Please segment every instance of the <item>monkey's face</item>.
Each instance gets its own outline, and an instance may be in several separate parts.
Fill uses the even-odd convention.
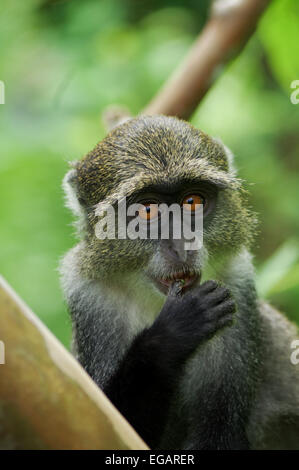
[[[71,184],[73,190],[70,194],[71,205],[84,221],[85,229],[85,241],[82,256],[84,274],[90,277],[120,283],[125,279],[138,279],[165,294],[174,280],[181,279],[184,289],[191,289],[201,279],[212,276],[217,278],[217,272],[223,268],[232,255],[250,242],[254,220],[246,207],[244,193],[232,167],[231,155],[223,145],[185,122],[174,118],[158,116],[131,120],[115,129],[69,173],[66,183]],[[162,204],[168,207],[175,204],[184,211],[189,211],[191,221],[197,205],[201,205],[203,220],[202,230],[203,244],[196,249],[186,248],[186,238],[174,238],[171,225],[168,238],[163,238],[159,232],[158,237],[141,239],[119,238],[117,228],[114,239],[103,239],[97,236],[97,229],[99,209],[111,206],[117,210],[118,203],[125,198],[127,207],[133,204],[142,204],[138,216],[144,219],[148,226],[161,215],[157,209]],[[126,225],[130,224],[130,215],[126,219]]]
[[[144,225],[145,229],[146,240],[142,249],[147,255],[143,269],[147,277],[162,293],[166,294],[174,281],[181,280],[182,289],[190,289],[200,280],[205,251],[201,244],[203,231],[203,217],[207,226],[216,204],[218,191],[216,186],[205,181],[179,180],[171,185],[166,181],[161,180],[160,182],[132,195],[129,201],[141,206],[137,213],[140,223]],[[194,241],[194,233],[197,237],[197,245]]]

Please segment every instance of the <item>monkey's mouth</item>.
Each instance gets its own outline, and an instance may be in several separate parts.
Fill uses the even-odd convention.
[[[184,272],[179,272],[170,276],[161,278],[157,278],[153,279],[156,285],[160,291],[166,295],[168,294],[169,289],[175,282],[180,281],[181,283],[181,287],[182,291],[189,289],[194,286],[198,281],[199,283],[201,277],[200,273]]]

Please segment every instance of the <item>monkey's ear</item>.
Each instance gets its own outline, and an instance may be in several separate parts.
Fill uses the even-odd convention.
[[[63,180],[63,184],[62,184],[66,199],[66,206],[71,209],[71,210],[76,216],[80,216],[84,215],[83,205],[80,203],[80,199],[78,191],[77,169],[72,169],[68,171]]]
[[[228,169],[230,174],[235,175],[236,175],[237,172],[235,167],[234,164],[234,156],[230,149],[223,143],[221,139],[217,137],[213,137],[213,140],[222,146],[223,150],[224,149],[228,164]]]
[[[236,174],[236,169],[234,165],[234,155],[230,149],[225,145],[223,143],[223,147],[224,147],[228,163],[229,171],[229,172],[233,174]]]

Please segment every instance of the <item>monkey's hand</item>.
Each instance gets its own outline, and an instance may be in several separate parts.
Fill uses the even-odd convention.
[[[220,287],[213,281],[208,281],[194,290],[186,293],[181,297],[168,296],[164,306],[152,326],[142,331],[134,340],[115,373],[111,378],[104,390],[112,401],[152,448],[157,446],[166,421],[171,400],[176,387],[180,379],[181,368],[192,352],[204,341],[210,338],[220,329],[232,324],[235,304],[226,288]]]
[[[166,344],[165,350],[175,355],[177,359],[182,360],[186,359],[200,344],[209,339],[218,331],[223,328],[232,325],[233,321],[233,317],[236,310],[236,305],[228,289],[220,286],[214,281],[211,280],[204,283],[192,291],[187,292],[183,295],[169,295],[160,313],[151,328],[151,333],[159,335]]]

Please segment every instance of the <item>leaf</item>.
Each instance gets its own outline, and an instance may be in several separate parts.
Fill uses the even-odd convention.
[[[257,289],[260,296],[265,297],[271,293],[278,293],[279,285],[290,272],[292,270],[299,259],[299,246],[297,240],[288,240],[258,269],[257,276]]]
[[[266,12],[259,25],[258,34],[267,54],[267,58],[271,66],[274,75],[283,88],[289,91],[291,82],[296,79],[299,79],[298,40],[299,22],[299,4],[298,0],[281,0],[273,2]]]

